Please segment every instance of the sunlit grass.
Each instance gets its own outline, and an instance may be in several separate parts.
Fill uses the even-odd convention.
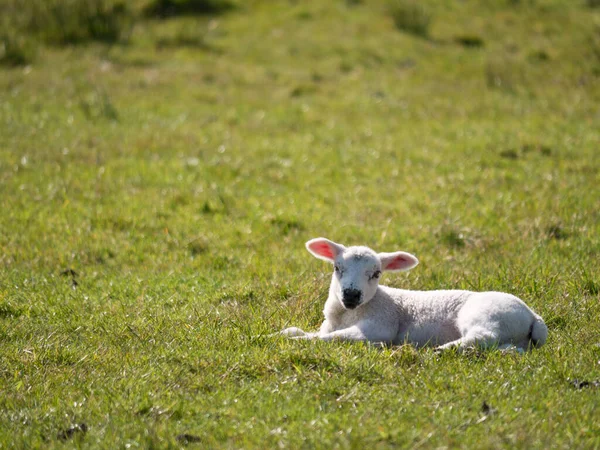
[[[597,11],[580,1],[423,3],[431,16],[427,40],[398,30],[386,2],[340,2],[248,2],[214,15],[190,15],[162,20],[144,17],[145,1],[130,5],[136,19],[128,41],[59,47],[37,40],[38,52],[25,66],[0,68],[0,406],[0,444],[19,447],[151,447],[261,448],[342,447],[593,448],[600,445],[597,416],[600,372],[598,344],[600,223],[598,142]],[[549,323],[548,345],[524,356],[486,352],[438,355],[406,346],[382,350],[359,344],[287,341],[266,336],[289,325],[315,330],[321,322],[331,269],[305,252],[303,242],[321,235],[346,244],[366,244],[380,251],[407,250],[422,262],[409,274],[383,276],[387,285],[418,289],[452,288],[508,291],[521,297]],[[464,37],[477,37],[483,45],[465,45]]]

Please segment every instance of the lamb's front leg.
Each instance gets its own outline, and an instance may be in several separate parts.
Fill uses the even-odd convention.
[[[322,324],[318,332],[305,332],[299,328],[295,327],[288,328],[278,333],[278,334],[282,335],[287,336],[294,339],[311,339],[316,338],[320,335],[328,334],[329,332],[334,330],[326,319]]]
[[[363,330],[357,326],[352,326],[347,328],[326,333],[319,334],[318,338],[325,341],[341,340],[346,341],[369,341]]]
[[[392,337],[387,335],[390,333],[381,332],[385,330],[383,330],[367,326],[356,325],[343,329],[329,332],[307,333],[305,335],[292,337],[294,339],[320,339],[326,341],[333,341],[337,340],[346,341],[357,341],[368,342],[381,345],[386,345],[392,342]]]
[[[303,337],[310,333],[305,332],[301,329],[297,327],[291,327],[283,330],[277,333],[274,333],[272,336],[278,335],[285,336],[293,338],[299,337]]]

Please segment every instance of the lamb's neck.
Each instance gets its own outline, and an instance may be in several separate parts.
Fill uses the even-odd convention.
[[[385,310],[392,304],[396,303],[389,294],[389,288],[379,286],[373,298],[367,302],[352,310],[344,308],[341,301],[336,294],[335,288],[330,290],[328,299],[325,304],[324,313],[325,318],[329,321],[334,328],[355,323],[361,317],[370,315],[366,310],[371,310],[378,311]]]

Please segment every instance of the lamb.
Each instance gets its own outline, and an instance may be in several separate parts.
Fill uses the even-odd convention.
[[[383,271],[406,271],[418,265],[418,259],[409,253],[399,251],[392,253],[377,253],[368,247],[360,246],[347,247],[324,238],[315,238],[306,243],[307,250],[316,257],[334,264],[334,271],[324,311],[325,319],[318,332],[307,332],[295,327],[284,329],[280,334],[297,339],[307,339],[365,341],[381,345],[410,343],[416,346],[435,346],[439,351],[454,348],[459,351],[476,346],[484,348],[515,349],[520,352],[543,345],[547,338],[548,330],[542,318],[534,312],[520,299],[510,294],[498,292],[475,292],[460,290],[415,291],[391,288],[379,284],[379,279]]]

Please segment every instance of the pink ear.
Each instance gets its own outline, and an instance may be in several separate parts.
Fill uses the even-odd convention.
[[[397,271],[408,270],[414,267],[418,264],[418,259],[411,254],[404,252],[396,252],[394,253],[380,253],[379,256],[382,266],[382,270],[387,271]]]
[[[308,247],[314,252],[324,257],[333,259],[334,257],[333,251],[332,251],[330,246],[327,244],[323,242],[317,242],[313,244]]]
[[[311,240],[306,243],[306,247],[308,251],[316,257],[330,262],[334,261],[338,254],[344,250],[344,247],[339,244],[337,244],[324,238],[317,238]]]

